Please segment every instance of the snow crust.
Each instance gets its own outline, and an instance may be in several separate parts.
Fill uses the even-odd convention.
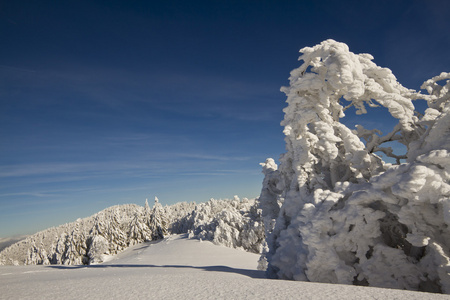
[[[115,256],[113,260],[106,263],[87,266],[66,266],[62,265],[42,266],[0,266],[0,299],[178,299],[347,299],[448,299],[445,295],[386,289],[302,282],[263,279],[264,272],[256,270],[258,255],[238,250],[215,245],[211,242],[194,239],[188,239],[186,234],[167,237],[159,242],[149,242],[133,246]]]
[[[373,286],[450,293],[450,92],[450,73],[443,73],[425,82],[421,88],[427,90],[428,96],[403,87],[389,69],[376,66],[370,54],[353,54],[346,45],[332,40],[327,40],[318,45],[300,49],[302,64],[291,72],[290,86],[281,89],[286,93],[288,106],[284,109],[285,117],[281,124],[284,128],[286,151],[281,157],[279,168],[271,158],[262,164],[265,177],[260,199],[267,237],[267,247],[263,260],[268,262],[267,270],[270,277],[296,280]],[[359,125],[353,130],[341,123],[341,119],[352,109],[359,115],[369,113],[378,106],[385,107],[398,122],[390,133],[383,134],[379,129],[367,129]],[[426,99],[428,107],[423,115],[415,112],[413,100]],[[408,152],[399,154],[383,144],[393,141],[403,144]],[[397,164],[388,164],[376,153],[381,153],[396,160]]]

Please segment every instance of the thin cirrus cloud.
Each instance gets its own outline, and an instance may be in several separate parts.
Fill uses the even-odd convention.
[[[109,109],[120,110],[134,102],[151,104],[157,109],[178,114],[189,115],[203,115],[207,114],[220,115],[241,120],[256,121],[272,119],[274,115],[269,113],[264,107],[273,107],[276,102],[273,98],[279,97],[281,104],[285,99],[278,90],[281,83],[271,83],[244,81],[218,75],[211,75],[172,73],[166,71],[152,70],[145,72],[101,68],[92,66],[88,67],[71,66],[66,70],[29,70],[18,67],[4,66],[0,68],[0,76],[6,80],[5,87],[14,92],[15,97],[23,97],[32,106],[40,105],[61,104],[62,99],[66,97],[77,97],[81,100],[96,103]],[[249,99],[257,99],[262,105],[248,106]],[[39,93],[46,93],[46,97],[39,97]],[[95,113],[101,115],[101,111]]]
[[[178,153],[174,155],[181,158],[188,158],[204,160],[229,161],[245,161],[250,159],[253,157],[247,156],[235,156],[227,155],[229,156],[223,155],[212,155],[208,154],[190,153]]]
[[[3,197],[15,197],[28,196],[40,198],[45,197],[53,196],[54,191],[46,192],[37,191],[35,192],[24,192],[8,193],[0,194],[0,198]]]
[[[76,177],[68,177],[73,180],[74,178],[83,179],[107,175],[123,173],[129,171],[150,168],[149,164],[147,166],[136,163],[102,162],[94,162],[86,163],[88,162],[72,163],[53,163],[22,164],[3,167],[0,173],[0,177],[7,178],[15,177],[44,176],[59,175],[82,174],[82,176]],[[155,165],[152,166],[154,170]]]
[[[232,156],[189,153],[172,153],[164,155],[173,159],[164,161],[156,160],[150,160],[126,162],[111,161],[99,162],[56,163],[58,162],[21,164],[2,166],[0,170],[0,177],[6,178],[17,177],[39,176],[62,175],[69,175],[79,173],[83,174],[87,177],[98,175],[113,174],[122,174],[130,171],[137,172],[142,171],[166,173],[178,172],[185,168],[189,168],[189,164],[194,164],[198,167],[203,165],[209,161],[223,161],[227,162],[234,161],[247,161],[251,157],[244,157]],[[203,164],[198,164],[197,160],[203,160]],[[191,159],[196,161],[190,162],[185,159]]]

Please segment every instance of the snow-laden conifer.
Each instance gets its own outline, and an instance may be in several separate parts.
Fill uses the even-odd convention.
[[[196,206],[192,213],[187,216],[186,223],[191,225],[189,231],[193,237],[203,240],[208,240],[212,241],[216,244],[234,248],[238,248],[255,253],[261,253],[265,236],[264,231],[264,225],[261,219],[261,212],[258,208],[260,203],[255,199],[240,199],[236,195],[234,199],[226,200],[222,200],[210,199],[207,203],[202,203]]]
[[[281,155],[279,168],[269,159],[263,166],[265,177],[260,199],[264,219],[269,235],[267,239],[269,250],[265,256],[269,263],[268,275],[279,278],[335,283],[355,284],[450,293],[450,175],[450,92],[450,73],[444,73],[426,82],[422,86],[430,95],[423,95],[400,85],[390,70],[376,65],[369,54],[353,54],[345,44],[327,40],[316,46],[301,49],[303,64],[291,72],[290,86],[281,89],[286,93],[288,106],[284,110],[285,116],[283,122],[287,153]],[[383,133],[377,129],[367,129],[360,125],[352,130],[341,122],[346,113],[353,111],[358,115],[370,113],[378,107],[384,107],[397,122],[391,132]],[[425,99],[429,107],[423,115],[416,113],[413,100]],[[387,143],[396,141],[406,146],[406,153],[396,153]],[[391,157],[395,164],[387,164],[381,157]],[[272,222],[278,209],[275,227]]]
[[[152,207],[150,218],[148,222],[149,228],[151,232],[152,236],[152,240],[155,240],[162,239],[168,235],[168,229],[169,225],[168,223],[168,219],[162,206],[159,202],[159,198],[155,197],[155,202],[153,208]]]

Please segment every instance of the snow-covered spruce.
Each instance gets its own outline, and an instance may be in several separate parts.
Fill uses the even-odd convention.
[[[270,158],[263,165],[265,177],[260,198],[262,213],[268,234],[265,258],[268,262],[267,272],[271,277],[297,280],[362,285],[450,293],[450,73],[444,73],[425,82],[422,87],[429,95],[423,95],[400,85],[389,69],[376,66],[369,54],[353,54],[345,44],[327,40],[316,46],[301,49],[303,65],[291,72],[290,86],[281,89],[286,93],[288,106],[284,109],[285,117],[283,122],[287,152],[281,156],[279,168]],[[352,108],[358,114],[365,114],[377,106],[385,107],[398,122],[391,132],[383,135],[378,129],[368,129],[358,126],[352,131],[340,121]],[[398,154],[384,144],[394,140],[406,146],[406,153]],[[423,115],[416,113],[413,100],[425,99],[429,106]],[[391,157],[397,164],[386,164],[376,153]]]
[[[231,200],[218,200],[212,199],[208,202],[197,205],[193,211],[183,219],[184,227],[188,229],[191,237],[205,240],[209,240],[218,245],[222,245],[233,248],[240,248],[247,251],[255,253],[261,253],[265,238],[264,229],[264,225],[261,219],[261,211],[259,208],[259,202],[255,199],[250,200],[246,198],[241,200],[236,196]]]
[[[26,239],[14,244],[0,252],[0,265],[39,264],[63,264],[70,265],[99,263],[133,245],[148,241],[161,239],[172,233],[191,233],[191,237],[210,240],[217,244],[246,250],[256,253],[260,253],[265,239],[263,225],[259,218],[258,203],[256,199],[250,200],[244,198],[241,202],[236,196],[234,200],[216,200],[212,199],[206,203],[199,204],[183,202],[163,207],[156,197],[153,208],[149,207],[147,199],[144,207],[136,205],[119,205],[108,208],[90,217],[57,227],[48,229],[35,234]]]

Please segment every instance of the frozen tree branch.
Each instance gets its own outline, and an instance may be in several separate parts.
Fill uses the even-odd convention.
[[[290,73],[290,86],[281,88],[288,98],[283,122],[287,150],[281,157],[279,166],[274,166],[268,173],[266,161],[261,201],[267,204],[262,213],[272,218],[274,204],[280,203],[278,215],[267,237],[268,250],[264,254],[268,264],[267,272],[270,277],[288,279],[375,286],[450,293],[450,85],[450,73],[443,73],[425,82],[422,88],[427,90],[430,95],[423,95],[400,85],[390,70],[373,64],[370,54],[355,54],[349,51],[347,45],[328,39],[317,46],[302,48],[300,59],[304,63]],[[376,107],[375,102],[386,109],[398,123],[386,136],[379,129],[368,130],[358,125],[353,132],[339,121],[352,105],[358,114],[370,113],[365,107]],[[413,101],[417,99],[425,99],[429,107],[423,116],[416,114]],[[397,141],[407,147],[407,152],[400,156],[384,144]],[[397,161],[397,165],[386,164],[374,152],[380,152]],[[275,181],[278,188],[275,193],[269,193],[272,189]],[[342,99],[350,102],[344,108]]]

